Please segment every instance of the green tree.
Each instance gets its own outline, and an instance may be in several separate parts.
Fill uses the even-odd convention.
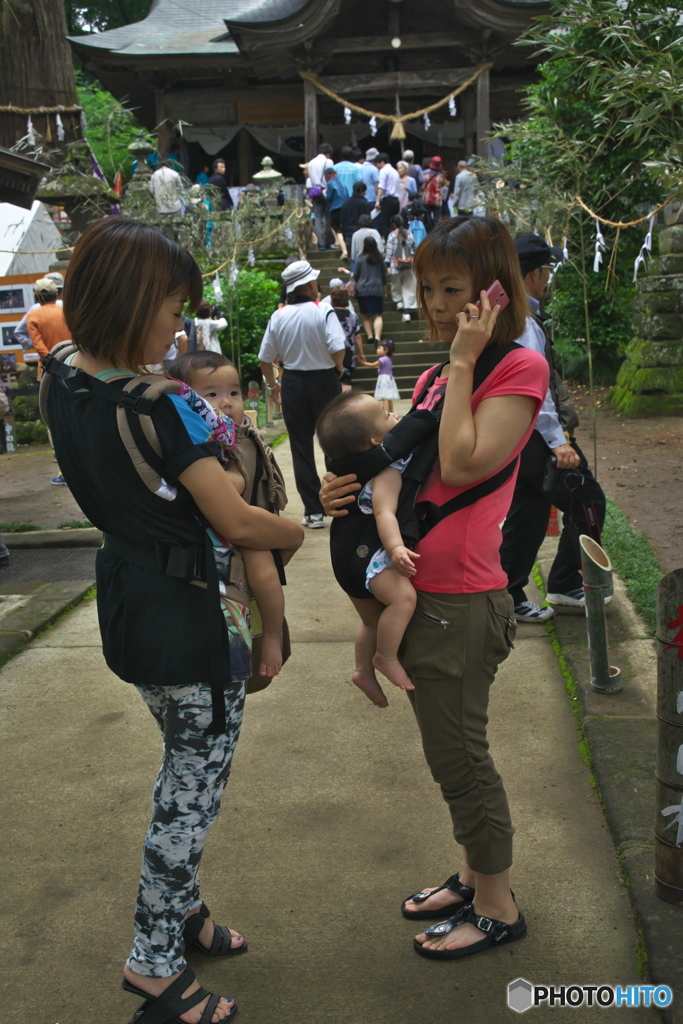
[[[85,136],[102,170],[109,182],[113,183],[116,174],[119,169],[127,180],[131,174],[131,156],[126,147],[144,130],[135,117],[134,112],[97,84],[87,82],[83,74],[78,71],[77,76],[78,101],[84,109],[87,125]]]
[[[106,31],[143,20],[149,12],[152,0],[90,0],[84,3],[77,0],[65,0],[65,9],[69,35],[76,35]]]
[[[242,269],[234,281],[223,279],[222,286],[224,300],[220,305],[226,312],[228,327],[222,332],[221,343],[225,354],[238,365],[243,385],[253,378],[260,380],[261,376],[258,353],[268,320],[277,307],[280,286],[266,271],[259,269]],[[212,288],[205,294],[210,301],[214,301]]]
[[[521,42],[547,58],[539,69],[540,81],[527,90],[525,120],[498,126],[498,134],[509,140],[509,161],[499,177],[514,190],[489,187],[487,201],[500,212],[515,210],[518,230],[550,231],[556,245],[568,234],[570,262],[558,275],[550,309],[555,321],[558,347],[569,373],[588,376],[587,332],[591,329],[596,374],[606,382],[613,380],[630,333],[633,263],[646,230],[643,225],[621,231],[603,227],[608,250],[600,275],[591,272],[596,224],[587,212],[573,203],[577,195],[598,215],[615,222],[635,220],[673,193],[680,183],[683,134],[683,52],[679,43],[681,3],[664,7],[654,0],[551,0],[551,15],[537,19]],[[586,309],[580,305],[585,293]]]

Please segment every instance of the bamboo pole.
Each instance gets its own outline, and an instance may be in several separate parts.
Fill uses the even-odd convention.
[[[665,576],[659,584],[657,595],[657,635],[658,669],[657,706],[658,724],[658,751],[656,773],[655,844],[655,894],[666,901],[683,907],[683,567]]]
[[[603,548],[594,540],[586,535],[581,535],[579,539],[581,551],[589,654],[590,658],[591,685],[594,690],[608,694],[617,693],[622,689],[621,678],[621,670],[609,664],[605,610],[605,597],[613,594],[612,571],[611,563]]]

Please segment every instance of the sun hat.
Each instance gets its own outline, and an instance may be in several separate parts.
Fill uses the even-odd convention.
[[[64,285],[64,279],[63,275],[59,272],[50,272],[45,275],[45,278],[54,281],[56,284],[58,289],[62,289]]]
[[[438,155],[437,155],[430,158],[429,167],[432,169],[436,169],[440,170],[442,167],[442,158]]]
[[[282,279],[286,286],[287,295],[296,288],[311,281],[317,280],[321,270],[315,270],[307,260],[297,260],[285,268],[281,275]]]
[[[330,280],[329,288],[331,289],[334,287],[346,287],[345,282],[341,279],[337,277]]]
[[[372,147],[368,150],[367,150],[365,155],[367,161],[372,162],[379,155],[379,151],[376,147]]]

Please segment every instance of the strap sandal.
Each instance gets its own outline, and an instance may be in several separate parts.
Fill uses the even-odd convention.
[[[248,951],[248,946],[245,940],[241,946],[235,947],[231,945],[233,937],[229,928],[214,923],[214,932],[211,946],[207,948],[199,942],[199,935],[207,918],[211,916],[208,907],[202,902],[199,912],[187,918],[184,928],[184,938],[186,950],[191,946],[207,957],[234,956]]]
[[[185,1024],[179,1020],[181,1014],[186,1013],[208,996],[208,1001],[198,1024],[209,1024],[222,997],[211,993],[202,987],[185,999],[182,995],[196,978],[190,967],[186,969],[160,996],[155,998],[130,983],[124,978],[122,984],[124,990],[143,997],[144,1001],[132,1017],[130,1024]],[[232,1019],[237,1012],[237,1004],[234,1004],[232,1010],[225,1019]]]
[[[461,882],[457,872],[438,888],[432,891],[424,891],[416,893],[404,900],[401,906],[401,912],[405,918],[415,920],[443,919],[445,915],[452,915],[457,911],[461,910],[465,904],[471,903],[475,894],[475,890]],[[419,904],[424,902],[432,896],[446,888],[462,897],[462,901],[456,901],[437,909],[426,909],[413,911],[405,909],[407,902],[412,901]]]
[[[440,949],[426,948],[414,938],[413,943],[416,952],[426,958],[445,960],[460,959],[497,946],[503,945],[521,938],[527,932],[527,924],[521,912],[517,921],[511,924],[477,914],[473,905],[469,904],[461,912],[442,922],[424,929],[428,939],[440,938],[456,928],[468,923],[473,924],[485,934],[482,939],[464,947],[452,949]]]

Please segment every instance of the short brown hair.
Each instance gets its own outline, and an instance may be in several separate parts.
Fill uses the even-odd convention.
[[[364,396],[362,392],[351,390],[338,395],[326,405],[316,423],[316,430],[319,443],[324,453],[332,460],[341,460],[370,449],[374,425],[360,409],[358,399]]]
[[[75,247],[64,289],[64,314],[74,344],[79,350],[137,373],[145,365],[144,353],[147,336],[164,300],[175,292],[186,290],[190,309],[195,309],[202,297],[202,280],[199,268],[191,255],[155,228],[120,216],[105,217],[87,228]]]
[[[349,298],[348,289],[343,286],[336,286],[330,289],[330,297],[333,306],[344,308],[349,306]]]
[[[487,290],[496,280],[500,281],[510,300],[509,306],[499,314],[492,337],[495,343],[503,345],[514,341],[523,334],[529,309],[517,253],[511,236],[500,220],[487,217],[455,217],[442,221],[419,245],[412,263],[417,280],[417,291],[419,303],[430,325],[432,342],[438,339],[438,332],[428,312],[424,296],[423,278],[435,267],[464,269],[473,278],[473,301],[478,301],[481,290]]]
[[[196,373],[205,370],[212,372],[223,366],[234,366],[231,360],[221,354],[208,350],[196,350],[181,355],[167,366],[167,372],[168,376],[186,383],[191,386],[192,379]]]

